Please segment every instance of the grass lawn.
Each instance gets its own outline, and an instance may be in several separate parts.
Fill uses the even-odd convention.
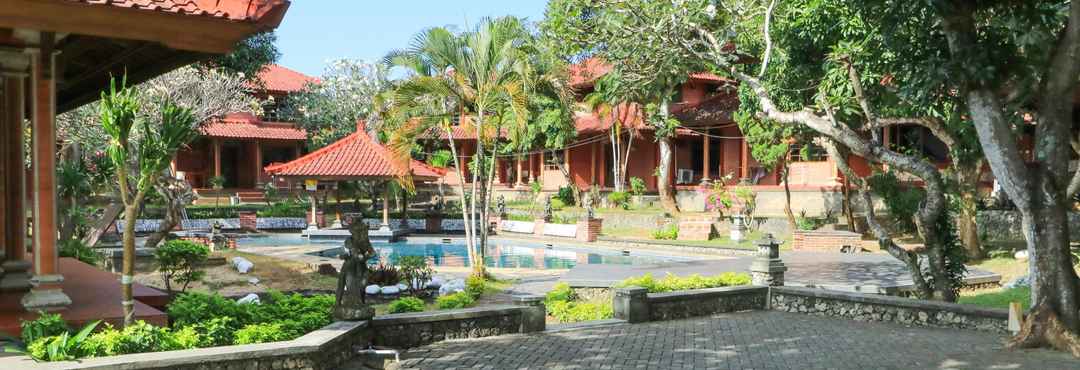
[[[991,308],[995,308],[1008,309],[1010,302],[1020,302],[1025,311],[1030,307],[1030,288],[1026,287],[1017,287],[1019,288],[1007,289],[1001,288],[997,289],[983,290],[972,292],[963,292],[958,303],[976,305]]]

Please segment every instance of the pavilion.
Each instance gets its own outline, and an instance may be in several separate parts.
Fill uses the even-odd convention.
[[[296,184],[316,185],[308,188],[312,193],[312,209],[309,216],[311,225],[317,225],[316,206],[314,195],[318,182],[335,183],[341,181],[380,181],[387,182],[411,175],[413,180],[430,181],[439,179],[443,174],[438,170],[419,161],[412,160],[408,174],[396,168],[388,149],[371,138],[363,121],[357,121],[357,131],[340,140],[287,163],[276,164],[266,167],[264,171],[273,176],[286,178]],[[372,231],[373,236],[388,236],[392,239],[397,236],[397,230],[391,230],[389,219],[389,186],[383,198],[382,221],[380,230]]]
[[[277,28],[290,4],[289,0],[220,0],[216,1],[128,0],[4,0],[0,2],[0,182],[0,240],[4,253],[0,283],[0,323],[5,325],[19,318],[32,319],[37,310],[64,310],[69,322],[102,318],[115,322],[120,316],[120,285],[117,277],[74,260],[58,258],[56,182],[57,153],[56,115],[97,99],[112,76],[127,76],[128,84],[136,84],[187,64],[230,51],[237,43],[254,34]],[[29,174],[24,163],[24,119],[32,129]],[[141,302],[136,304],[136,316],[142,318],[156,310]],[[27,236],[32,234],[32,253],[27,254]]]

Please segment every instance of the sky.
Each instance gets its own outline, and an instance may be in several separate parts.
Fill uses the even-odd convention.
[[[376,62],[392,50],[406,47],[414,35],[426,28],[440,26],[452,26],[462,29],[484,17],[510,15],[526,18],[531,21],[540,21],[548,0],[294,0],[277,30],[277,45],[282,54],[278,64],[312,76],[320,76],[329,60],[345,58]]]

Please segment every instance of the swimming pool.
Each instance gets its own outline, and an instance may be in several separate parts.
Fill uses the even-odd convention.
[[[617,251],[613,251],[579,248],[569,246],[494,239],[490,241],[487,247],[484,261],[486,266],[500,268],[545,269],[568,269],[577,265],[592,264],[637,265],[653,264],[666,261],[685,260],[686,258],[635,253],[627,255]],[[374,243],[377,255],[370,263],[396,263],[402,256],[424,256],[432,266],[469,266],[467,250],[462,239],[458,238],[450,239],[450,243],[444,243],[441,239],[421,237],[400,242],[388,243]],[[237,239],[237,245],[244,247],[305,246],[320,248],[308,254],[313,256],[335,258],[342,252],[342,241],[333,241],[309,240],[298,235],[275,235],[271,236],[241,238]]]

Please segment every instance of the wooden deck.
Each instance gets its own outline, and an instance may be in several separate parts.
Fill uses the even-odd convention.
[[[86,323],[99,319],[117,326],[122,323],[121,288],[118,275],[101,270],[72,258],[60,258],[59,269],[64,278],[61,289],[72,299],[72,304],[66,309],[58,312],[74,327],[80,327]],[[164,326],[168,324],[167,315],[162,311],[169,300],[167,293],[135,283],[134,287],[136,320],[143,320],[155,325]],[[31,320],[37,317],[38,313],[25,311],[19,302],[25,292],[0,294],[0,332],[18,336],[21,331],[19,326],[20,320]]]

